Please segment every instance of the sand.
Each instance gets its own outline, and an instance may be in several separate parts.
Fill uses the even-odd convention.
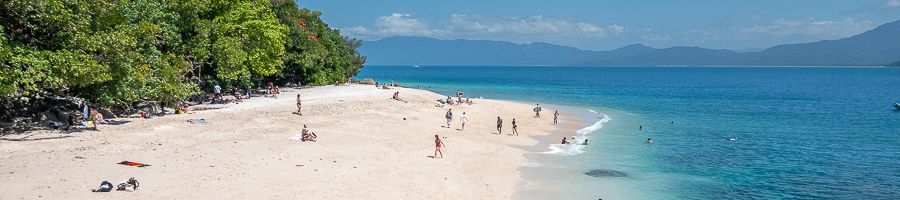
[[[553,126],[551,109],[545,107],[543,119],[534,118],[531,104],[475,98],[476,104],[435,107],[436,101],[447,97],[423,90],[400,88],[382,90],[370,85],[328,86],[285,91],[277,98],[256,97],[239,104],[215,105],[213,110],[193,111],[189,114],[170,115],[148,119],[130,118],[118,119],[130,122],[119,125],[100,125],[100,131],[82,131],[73,133],[37,132],[4,137],[8,139],[29,136],[27,141],[0,141],[0,199],[252,199],[511,199],[521,179],[518,169],[525,160],[523,155],[540,142],[537,136],[558,132],[574,132],[578,125]],[[136,192],[90,193],[103,181],[118,183],[134,176],[142,185]],[[303,124],[318,135],[318,142],[304,142],[288,139],[300,132]],[[445,145],[443,159],[432,159],[435,134],[440,135]],[[451,128],[444,128],[446,108],[453,109],[455,117]],[[296,115],[295,96],[300,92],[304,105],[303,116]],[[115,164],[125,160],[145,163],[153,166],[139,168]],[[498,134],[494,127],[497,115],[505,119],[503,134]],[[469,120],[465,131],[460,131],[459,117],[465,111]],[[520,136],[510,136],[512,118],[517,118]],[[209,124],[190,124],[187,119],[204,118]],[[407,103],[389,99],[396,90]]]

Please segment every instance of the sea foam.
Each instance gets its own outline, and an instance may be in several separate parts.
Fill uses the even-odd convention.
[[[579,145],[586,139],[588,139],[587,135],[592,132],[598,130],[603,127],[603,125],[611,119],[608,115],[597,113],[599,114],[601,119],[596,122],[590,126],[577,130],[576,133],[575,140],[571,142],[575,144],[550,144],[548,147],[549,151],[541,152],[544,154],[564,155],[568,156],[573,155],[577,155],[583,153],[586,145]],[[592,110],[588,110],[594,113],[598,112]]]

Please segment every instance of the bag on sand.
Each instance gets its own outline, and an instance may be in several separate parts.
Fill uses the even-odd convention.
[[[113,186],[110,182],[106,181],[103,181],[98,189],[95,189],[91,191],[94,192],[109,192],[111,191]]]

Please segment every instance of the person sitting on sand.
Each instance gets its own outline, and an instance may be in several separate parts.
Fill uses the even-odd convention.
[[[431,158],[437,158],[438,154],[440,154],[440,158],[444,158],[443,157],[441,150],[441,147],[446,145],[443,143],[438,135],[435,135],[435,147],[436,145],[434,156]]]
[[[301,116],[302,116],[302,105],[301,101],[300,94],[297,94],[296,101],[297,109],[298,107],[297,114]]]
[[[568,141],[566,137],[563,137],[561,143],[562,144],[568,144]]]
[[[103,115],[99,113],[100,112],[95,110],[97,109],[94,109],[93,112],[92,116],[91,114],[94,123],[97,124],[104,124],[108,123],[105,119],[104,121]]]
[[[239,88],[238,90],[235,86],[235,88],[233,88],[233,92],[232,93],[235,98],[235,104],[240,104],[238,103],[242,102],[242,97],[240,93]]]
[[[274,87],[273,91],[274,89],[274,94],[280,94],[280,90],[279,86],[274,86]]]
[[[405,102],[407,101],[402,100],[399,96],[399,91],[396,91],[393,95],[392,99],[399,101]]]
[[[517,135],[516,136],[518,135],[517,128],[517,124],[515,118],[513,118],[511,124],[512,122],[512,127],[513,135]]]
[[[503,121],[502,121],[501,117],[498,116],[497,119],[496,124],[497,122],[496,127],[498,131],[498,134],[502,134],[502,125]]]
[[[648,144],[653,144],[653,142],[652,138],[648,138],[646,142]]]
[[[466,103],[469,105],[475,104],[474,103],[470,98],[466,98]]]
[[[311,132],[308,130],[306,125],[305,124],[301,132],[301,141],[304,142],[310,141],[315,142],[316,142],[317,135],[315,133]]]

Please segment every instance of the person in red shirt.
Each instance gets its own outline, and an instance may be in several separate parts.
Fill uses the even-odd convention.
[[[444,158],[443,157],[441,150],[441,147],[446,145],[442,142],[437,134],[436,136],[435,134],[435,145],[436,147],[435,152],[433,158],[438,158],[437,155],[440,154],[440,158]]]

